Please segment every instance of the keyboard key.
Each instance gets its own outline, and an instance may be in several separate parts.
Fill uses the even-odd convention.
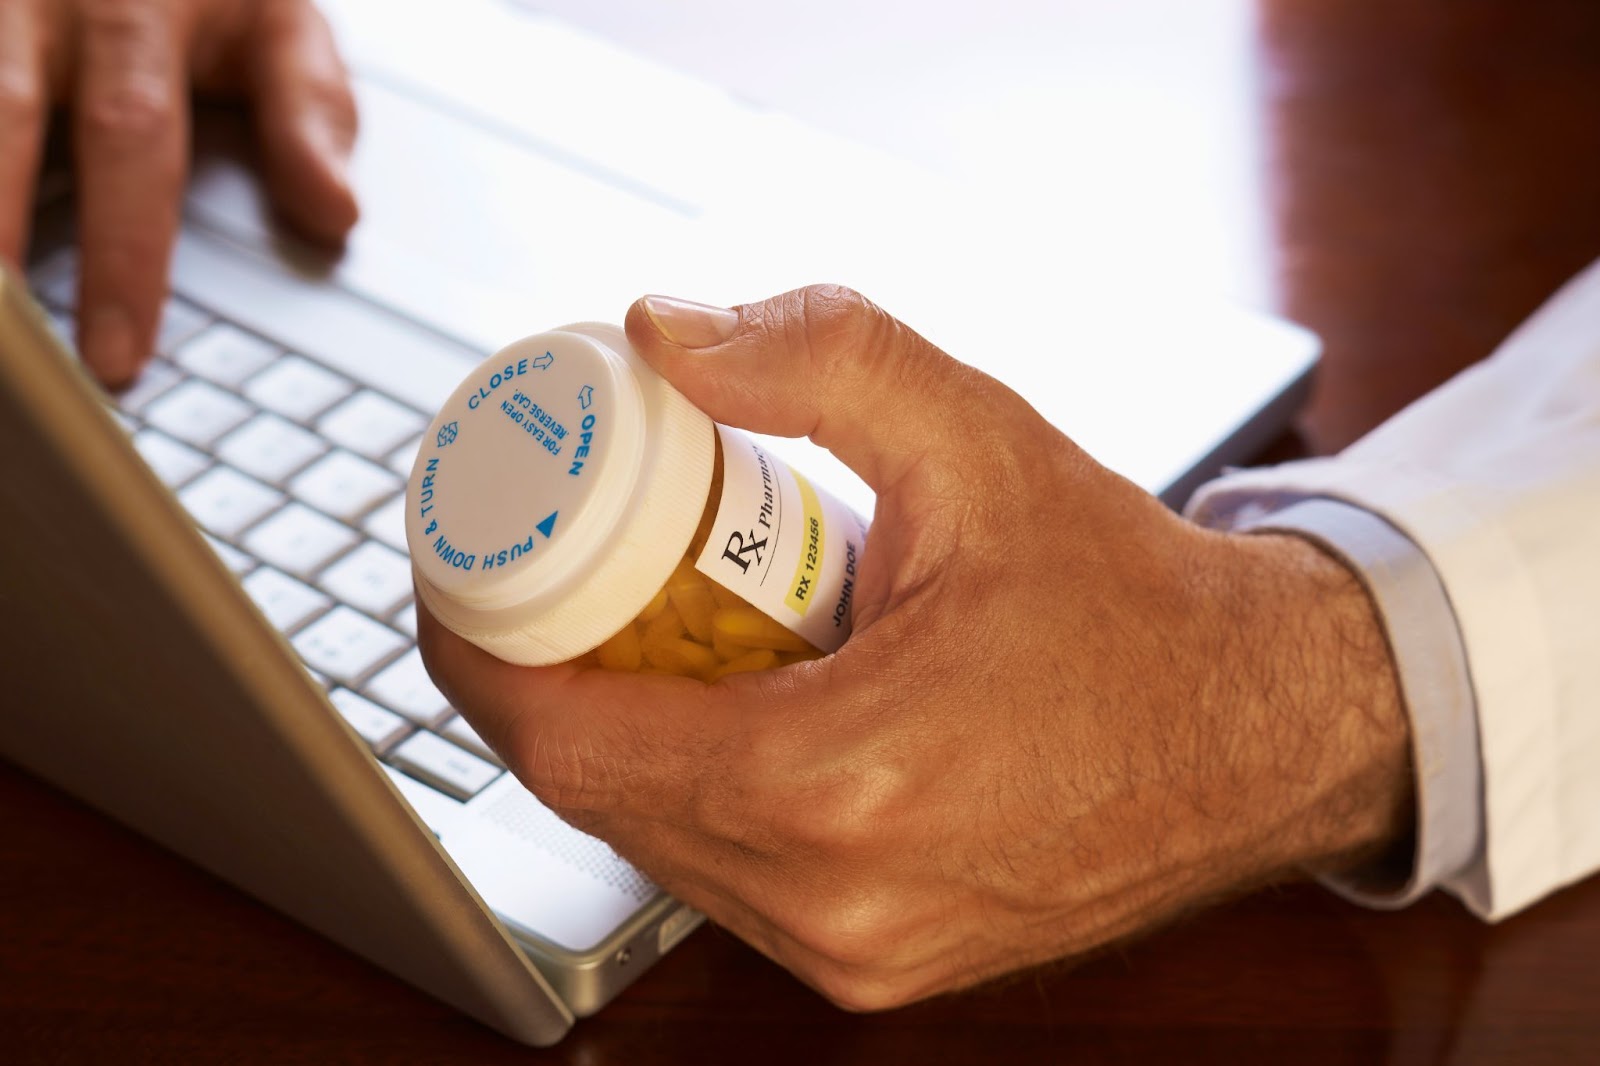
[[[406,646],[407,641],[400,635],[346,606],[339,605],[300,631],[292,640],[293,645],[309,667],[347,684],[352,683]]]
[[[187,481],[209,465],[210,460],[203,454],[156,430],[147,428],[134,434],[132,441],[141,456],[164,483],[175,488]]]
[[[159,396],[168,391],[182,379],[182,375],[170,364],[158,359],[152,361],[142,370],[138,379],[128,388],[114,396],[115,405],[122,411],[137,414]]]
[[[447,721],[439,730],[440,735],[497,766],[504,768],[504,764],[467,721],[461,715],[456,715]]]
[[[380,752],[400,736],[412,728],[404,719],[345,688],[335,688],[329,694],[329,700],[355,732],[374,749]]]
[[[403,478],[409,478],[423,439],[419,436],[395,449],[386,461],[386,465],[389,469]]]
[[[404,523],[405,507],[405,495],[397,495],[375,510],[364,520],[363,527],[369,534],[398,551],[408,552]]]
[[[431,733],[418,731],[396,746],[388,757],[393,764],[452,795],[463,800],[470,798],[501,775],[500,768]]]
[[[224,386],[235,387],[265,366],[279,354],[280,350],[269,342],[224,323],[217,323],[183,343],[173,355],[174,362],[192,373]]]
[[[462,803],[419,781],[394,767],[384,764],[383,768],[402,796],[419,818],[436,836],[440,836],[454,824],[464,807]]]
[[[176,386],[149,404],[144,413],[146,421],[185,442],[200,448],[209,448],[216,440],[241,423],[252,413],[248,405],[237,397],[204,381],[188,380]]]
[[[334,442],[371,459],[380,460],[425,427],[426,422],[420,414],[372,391],[363,391],[351,397],[323,416],[317,424],[317,431]]]
[[[243,581],[243,587],[276,630],[285,631],[295,628],[330,606],[332,602],[328,596],[270,567],[263,566],[257,569]]]
[[[353,520],[401,487],[400,480],[384,468],[344,451],[335,450],[290,481],[288,488],[293,495],[322,511],[344,520]]]
[[[402,632],[414,638],[417,634],[417,619],[415,603],[411,602],[393,614],[389,620],[390,624]]]
[[[237,576],[247,573],[255,566],[255,560],[244,552],[209,534],[202,533],[204,539],[230,572]]]
[[[311,432],[274,414],[260,414],[222,439],[216,447],[216,454],[234,466],[266,481],[281,482],[326,451],[326,446]]]
[[[250,531],[242,542],[247,549],[266,562],[291,573],[307,576],[320,569],[336,556],[349,548],[359,540],[359,536],[347,527],[300,504],[291,503]]]
[[[176,298],[169,298],[163,306],[157,339],[157,350],[160,354],[170,356],[177,347],[206,327],[212,320],[210,316],[186,301]]]
[[[452,711],[448,702],[433,684],[426,671],[419,652],[414,648],[373,677],[363,690],[365,694],[421,725],[430,726]]]
[[[232,537],[258,520],[282,502],[282,494],[228,467],[216,466],[191,482],[179,492],[179,500],[202,528],[222,537]]]
[[[344,378],[315,364],[301,356],[290,354],[276,359],[269,366],[247,382],[243,389],[244,395],[261,406],[296,421],[308,421],[352,392],[354,386]]]
[[[412,572],[408,557],[374,541],[367,541],[324,570],[317,579],[317,584],[335,598],[374,615],[387,614],[403,603],[412,593]]]

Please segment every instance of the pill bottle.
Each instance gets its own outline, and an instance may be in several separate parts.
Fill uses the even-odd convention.
[[[711,682],[731,673],[773,668],[835,651],[850,634],[855,573],[868,528],[862,519],[748,436],[714,423],[643,362],[616,325],[581,323],[515,341],[468,374],[427,429],[407,486],[406,530],[419,598],[444,626],[503,660],[529,666],[577,660],[606,669],[673,674]]]

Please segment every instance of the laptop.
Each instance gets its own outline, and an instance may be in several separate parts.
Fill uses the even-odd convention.
[[[67,189],[42,198],[27,280],[0,280],[0,497],[6,517],[0,549],[0,635],[9,683],[0,754],[519,1042],[547,1045],[606,1003],[702,922],[604,844],[563,824],[516,781],[428,680],[414,645],[415,617],[400,514],[404,480],[430,414],[479,358],[517,336],[578,319],[614,320],[644,291],[733,304],[822,279],[858,286],[956,355],[1004,379],[1102,460],[1175,504],[1224,462],[1243,458],[1288,422],[1317,356],[1315,339],[1286,323],[1175,298],[1153,317],[1150,300],[1087,299],[1067,335],[1040,336],[1030,322],[972,294],[1046,293],[1051,257],[1017,254],[1014,234],[986,233],[982,208],[916,167],[777,115],[547,18],[492,0],[342,0],[329,6],[353,66],[364,129],[354,168],[365,219],[341,259],[312,253],[272,226],[234,124],[203,121],[156,359],[128,392],[105,397],[69,354],[76,272]],[[784,456],[867,514],[872,496],[851,473],[806,442],[776,441]],[[732,135],[677,153],[636,122],[639,99]],[[799,204],[769,225],[767,205]]]

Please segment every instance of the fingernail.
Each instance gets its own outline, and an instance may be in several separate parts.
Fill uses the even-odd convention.
[[[82,346],[84,359],[106,385],[114,388],[129,382],[135,374],[137,359],[132,321],[124,309],[115,305],[95,308],[85,319]]]
[[[725,342],[731,338],[738,326],[740,317],[736,310],[663,296],[652,295],[642,298],[641,305],[654,326],[668,341],[681,347],[693,349],[711,347]]]

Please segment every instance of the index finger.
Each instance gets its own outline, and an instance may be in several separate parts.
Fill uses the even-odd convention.
[[[186,67],[168,5],[99,4],[84,14],[75,117],[80,200],[81,288],[79,327],[83,357],[106,384],[115,388],[131,381],[149,355],[166,291],[168,266],[178,221],[187,147]]]
[[[729,778],[743,738],[754,726],[750,708],[766,706],[775,696],[771,681],[755,674],[735,675],[709,686],[693,679],[621,673],[569,664],[530,668],[504,662],[451,632],[433,618],[419,598],[417,605],[419,649],[437,686],[532,792],[558,813],[645,812],[689,817],[708,783]]]
[[[44,132],[47,106],[42,32],[37,5],[26,3],[0,4],[0,258],[20,266],[24,254]]]

